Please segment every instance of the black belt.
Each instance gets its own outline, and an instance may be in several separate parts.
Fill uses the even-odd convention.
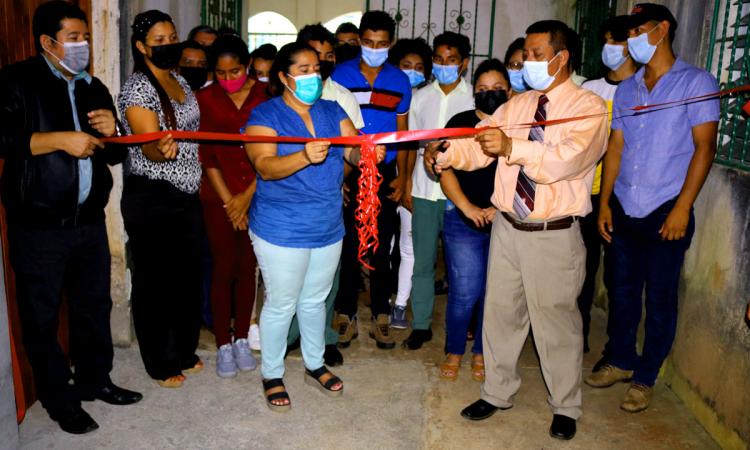
[[[570,228],[574,223],[578,221],[578,217],[574,216],[569,216],[551,221],[541,222],[523,222],[516,219],[505,212],[501,212],[502,216],[516,229],[526,232],[560,230]]]

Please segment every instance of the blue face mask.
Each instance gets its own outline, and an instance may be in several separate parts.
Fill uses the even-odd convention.
[[[389,50],[389,48],[378,49],[374,49],[363,45],[361,48],[361,54],[362,58],[367,65],[371,67],[379,67],[383,65],[387,59]]]
[[[658,46],[661,42],[661,40],[654,45],[650,44],[648,40],[648,35],[659,26],[658,25],[645,33],[643,33],[636,37],[628,38],[628,49],[630,54],[636,62],[643,64],[647,64],[652,58]]]
[[[447,65],[433,64],[433,74],[437,80],[439,84],[445,85],[449,85],[453,83],[458,79],[459,75],[459,65]]]
[[[611,70],[615,71],[624,64],[628,57],[624,55],[624,46],[622,45],[605,44],[602,50],[602,62]]]
[[[321,77],[319,73],[310,73],[312,74],[302,75],[296,77],[288,75],[295,80],[296,88],[293,92],[288,85],[286,86],[300,102],[309,105],[311,105],[321,97],[323,86]]]
[[[419,85],[425,81],[425,78],[423,73],[413,69],[407,69],[402,71],[408,76],[410,83],[411,87],[413,88]]]
[[[513,91],[520,93],[525,92],[527,88],[524,82],[522,70],[515,70],[509,69],[508,72],[510,79],[510,83]]]

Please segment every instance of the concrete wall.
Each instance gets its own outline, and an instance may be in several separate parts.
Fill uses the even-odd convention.
[[[10,348],[5,281],[5,275],[3,261],[4,258],[0,257],[0,447],[11,449],[18,447],[18,429],[16,415],[16,409]],[[0,256],[3,253],[2,242],[0,242]]]

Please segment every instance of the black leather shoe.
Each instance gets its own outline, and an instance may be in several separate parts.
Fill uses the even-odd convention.
[[[431,329],[424,330],[420,330],[415,329],[411,333],[407,339],[403,343],[404,347],[410,350],[416,350],[421,348],[424,343],[430,341],[432,338],[432,333]]]
[[[76,434],[85,434],[93,431],[99,428],[99,426],[88,413],[79,406],[61,413],[54,418],[58,423],[61,429],[67,433]]]
[[[332,367],[338,366],[343,364],[343,357],[341,353],[338,349],[336,344],[335,344],[325,346],[324,359],[325,365]]]
[[[98,389],[91,391],[80,391],[79,395],[82,401],[92,401],[97,399],[109,404],[116,405],[128,405],[136,403],[143,398],[142,394],[119,387],[110,382],[106,385]]]
[[[550,436],[557,439],[566,440],[572,439],[576,433],[576,420],[572,418],[563,415],[555,414],[550,428]]]
[[[486,419],[493,415],[497,411],[510,409],[510,407],[502,408],[496,406],[484,400],[480,399],[465,408],[461,412],[461,416],[467,419],[477,421]]]

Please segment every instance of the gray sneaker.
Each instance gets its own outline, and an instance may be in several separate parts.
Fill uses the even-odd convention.
[[[234,342],[232,348],[236,365],[241,371],[250,371],[255,370],[257,366],[257,362],[250,349],[248,339],[239,339]]]
[[[217,350],[216,363],[216,372],[219,377],[224,378],[231,378],[237,376],[237,367],[233,353],[231,344],[224,344]]]
[[[404,329],[408,328],[409,324],[406,318],[406,307],[397,305],[393,307],[390,327],[396,329]]]

